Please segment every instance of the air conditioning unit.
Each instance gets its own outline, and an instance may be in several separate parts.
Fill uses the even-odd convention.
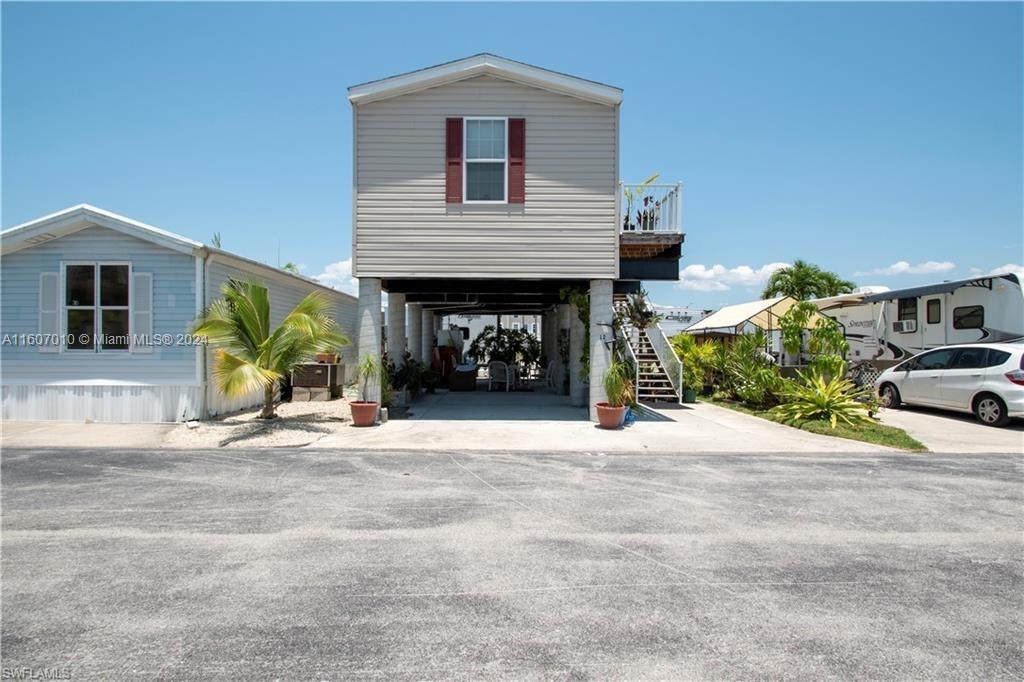
[[[893,322],[893,331],[900,333],[911,333],[916,331],[916,320],[902,320]]]

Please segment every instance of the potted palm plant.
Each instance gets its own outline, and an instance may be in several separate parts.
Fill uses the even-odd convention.
[[[360,400],[350,402],[353,425],[358,427],[373,426],[376,422],[379,406],[379,402],[367,400],[369,388],[372,381],[380,381],[382,394],[384,393],[385,373],[380,362],[371,355],[366,355],[358,365],[357,372],[360,388]]]
[[[597,402],[596,406],[600,428],[615,429],[621,427],[624,419],[627,406],[632,401],[634,388],[631,376],[630,367],[625,363],[614,358],[605,373],[603,381],[608,402]]]

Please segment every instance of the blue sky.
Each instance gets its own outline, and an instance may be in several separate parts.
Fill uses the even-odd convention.
[[[3,4],[2,226],[6,227],[84,201],[204,241],[220,231],[225,248],[272,263],[294,261],[308,274],[350,287],[344,263],[350,256],[351,119],[345,89],[350,85],[484,51],[624,87],[621,172],[627,182],[660,171],[663,180],[685,182],[683,281],[649,286],[656,303],[710,307],[754,298],[772,265],[803,257],[862,283],[898,287],[965,276],[1023,262],[1022,4],[904,4],[361,5],[351,4]]]

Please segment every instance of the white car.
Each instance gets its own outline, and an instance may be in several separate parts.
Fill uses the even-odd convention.
[[[1005,426],[1012,417],[1024,417],[1024,343],[993,343],[991,344],[946,346],[923,352],[883,372],[874,383],[884,407],[896,408],[905,403],[973,413],[982,423],[992,426]]]

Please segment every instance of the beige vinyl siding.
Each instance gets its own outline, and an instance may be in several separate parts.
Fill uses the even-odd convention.
[[[356,116],[356,220],[355,275],[360,277],[567,278],[615,278],[617,234],[615,222],[617,114],[613,106],[601,105],[488,76],[483,76],[360,106]],[[522,205],[449,205],[445,203],[445,118],[469,116],[521,117],[526,119],[526,202]]]

